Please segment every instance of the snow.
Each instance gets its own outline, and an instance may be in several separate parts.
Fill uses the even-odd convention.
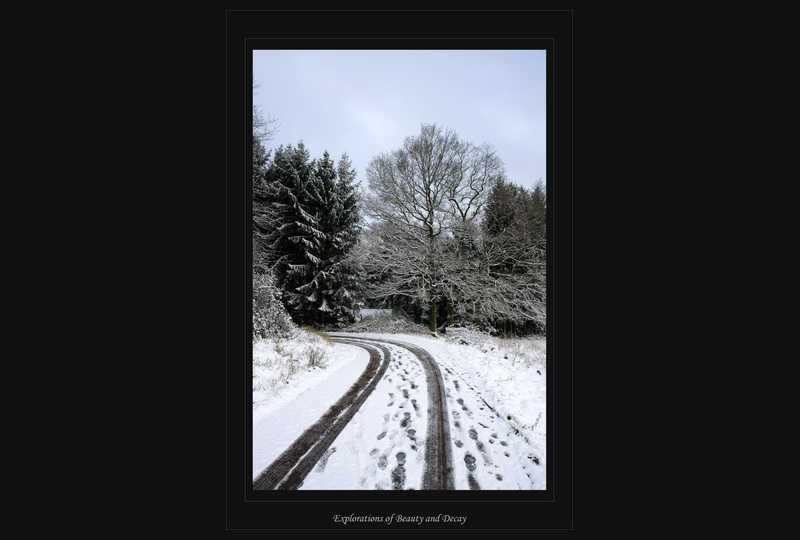
[[[315,422],[342,396],[364,371],[369,360],[369,355],[364,349],[345,345],[336,345],[333,349],[326,369],[318,369],[308,370],[291,382],[281,394],[254,409],[253,422],[253,472],[254,478],[287,448],[291,445],[304,430]]]
[[[424,378],[422,366],[415,356],[404,349],[388,346],[393,359],[387,372],[365,403],[331,446],[327,462],[319,464],[308,476],[300,489],[337,489],[346,490],[369,489],[391,489],[396,485],[417,489],[421,486],[424,464],[421,449],[425,442],[427,419],[427,394],[426,387],[415,382]]]
[[[454,328],[438,338],[424,335],[360,333],[358,337],[391,340],[417,345],[429,351],[437,361],[444,380],[456,489],[546,489],[546,351],[544,339],[502,339]],[[320,490],[421,489],[427,420],[427,391],[422,367],[416,356],[402,348],[387,344],[393,360],[379,384],[307,477],[300,489]],[[254,344],[254,365],[253,474],[254,479],[359,378],[370,358],[364,349],[349,344],[329,343],[315,336],[281,341],[278,347],[262,339]],[[281,358],[301,358],[310,346],[323,347],[328,359],[317,369],[302,367],[283,379],[279,367]]]
[[[389,309],[381,309],[363,308],[359,311],[362,318],[382,316],[390,316],[393,310]]]

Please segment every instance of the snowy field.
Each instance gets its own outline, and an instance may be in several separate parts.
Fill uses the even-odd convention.
[[[546,489],[546,343],[544,338],[500,339],[479,332],[452,328],[439,337],[410,333],[360,333],[363,338],[389,339],[421,346],[435,356],[445,381],[457,489],[506,489]],[[254,345],[253,410],[253,475],[254,479],[355,382],[367,365],[369,358],[367,351],[351,345],[334,344],[320,335],[299,331],[291,338],[278,341],[258,340]],[[415,443],[424,444],[424,414],[427,404],[425,391],[412,381],[420,379],[422,370],[414,356],[400,348],[391,347],[393,364],[381,382],[307,478],[301,489],[393,489],[392,465],[386,466],[387,460],[400,460],[404,476],[403,489],[416,489],[422,472],[421,453],[416,452]],[[487,469],[491,464],[491,479],[488,470],[478,469],[468,485],[466,468],[482,457]],[[307,357],[317,357],[319,365],[308,367]],[[392,411],[397,419],[393,429],[387,427]],[[401,420],[407,431],[396,427]]]

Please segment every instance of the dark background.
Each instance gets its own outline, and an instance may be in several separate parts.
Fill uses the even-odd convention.
[[[547,427],[557,446],[546,462],[560,468],[553,484],[557,502],[393,501],[392,513],[468,515],[468,528],[589,533],[660,532],[699,522],[721,488],[704,482],[712,456],[703,446],[710,417],[697,414],[682,384],[693,381],[701,360],[723,363],[710,347],[695,349],[692,338],[706,338],[716,315],[706,289],[716,284],[717,232],[699,227],[722,205],[702,196],[703,183],[716,187],[729,180],[711,172],[711,127],[720,115],[719,89],[704,90],[710,78],[728,71],[737,41],[706,40],[710,28],[724,26],[747,35],[750,28],[696,10],[583,8],[569,12],[268,12],[233,15],[223,7],[184,9],[121,6],[80,9],[74,6],[15,16],[9,20],[23,30],[8,60],[27,69],[8,78],[17,92],[7,104],[37,112],[13,140],[31,152],[9,180],[33,187],[33,198],[8,197],[7,206],[24,205],[27,258],[10,258],[8,265],[41,278],[28,286],[44,297],[45,329],[34,324],[36,355],[11,355],[38,369],[40,358],[59,368],[43,397],[37,386],[21,398],[55,415],[59,436],[46,428],[42,440],[13,438],[14,445],[41,451],[39,498],[15,497],[41,519],[20,521],[26,528],[171,535],[271,534],[272,528],[333,528],[333,514],[377,514],[381,501],[359,506],[340,498],[335,502],[245,503],[237,471],[245,451],[241,415],[231,408],[249,388],[249,382],[230,376],[244,354],[247,335],[243,185],[244,89],[244,36],[456,38],[555,36],[557,93],[556,113],[573,121],[556,125],[555,160],[552,227],[559,232],[553,264],[556,310],[547,318],[556,335],[547,352],[558,351],[556,392],[571,397],[572,414]],[[706,401],[710,395],[699,381],[689,387]],[[571,388],[560,388],[561,374],[572,369]],[[54,167],[41,168],[42,153]]]

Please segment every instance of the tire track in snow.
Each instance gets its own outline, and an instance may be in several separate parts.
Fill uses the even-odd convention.
[[[252,489],[259,490],[282,489],[297,489],[308,474],[328,450],[330,446],[382,378],[390,363],[390,354],[387,348],[380,345],[370,345],[342,338],[332,337],[333,341],[349,344],[360,347],[368,351],[370,355],[370,361],[361,376],[341,398],[315,423],[301,434],[296,441],[254,480]]]
[[[425,446],[425,466],[421,489],[430,490],[451,490],[455,489],[453,466],[444,382],[441,372],[434,358],[426,351],[420,347],[404,342],[383,339],[369,338],[351,334],[331,335],[334,340],[342,338],[360,341],[373,344],[386,343],[408,350],[420,360],[424,370],[428,394],[427,444]]]

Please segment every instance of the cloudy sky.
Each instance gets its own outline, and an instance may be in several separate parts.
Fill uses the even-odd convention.
[[[258,87],[253,98],[264,114],[278,119],[279,126],[271,145],[296,145],[302,139],[312,158],[321,157],[326,149],[335,162],[346,151],[357,173],[356,180],[367,186],[365,171],[370,160],[380,153],[401,148],[405,137],[419,134],[421,123],[433,123],[455,130],[462,140],[491,144],[505,163],[507,175],[511,181],[529,188],[539,179],[546,183],[546,52],[542,50],[253,50],[253,76]]]

